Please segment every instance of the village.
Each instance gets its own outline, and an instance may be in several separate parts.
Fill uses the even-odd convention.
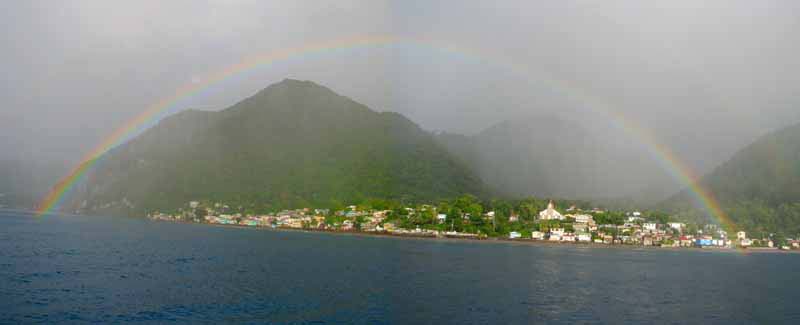
[[[496,229],[499,217],[495,211],[489,211],[477,216],[467,213],[459,213],[455,216],[437,212],[435,206],[425,205],[389,210],[361,209],[355,204],[340,210],[302,208],[261,215],[255,214],[233,213],[229,206],[221,203],[205,204],[198,201],[190,201],[185,208],[171,214],[156,212],[146,215],[151,220],[200,223],[236,226],[335,232],[352,232],[411,237],[486,239],[518,241],[532,241],[548,243],[643,246],[672,248],[761,249],[800,250],[800,240],[789,238],[781,239],[768,237],[750,238],[746,232],[741,230],[731,234],[714,224],[694,225],[678,222],[661,223],[647,218],[639,211],[626,212],[622,223],[597,223],[595,216],[608,213],[600,209],[583,210],[572,206],[563,214],[556,209],[554,202],[550,201],[545,209],[539,212],[532,222],[521,221],[519,215],[512,213],[502,221],[515,230],[490,234],[469,226],[473,231],[464,230],[465,225],[481,224],[490,229]]]

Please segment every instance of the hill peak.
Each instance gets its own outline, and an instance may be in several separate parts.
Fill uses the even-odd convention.
[[[266,92],[270,90],[287,90],[291,92],[300,92],[319,91],[328,93],[335,94],[332,90],[324,86],[309,80],[302,80],[286,78],[281,81],[270,85],[263,89],[261,92]]]

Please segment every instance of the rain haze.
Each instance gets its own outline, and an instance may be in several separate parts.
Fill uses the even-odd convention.
[[[705,174],[762,134],[800,121],[800,41],[800,3],[793,1],[601,1],[262,1],[6,1],[1,4],[0,61],[4,67],[0,87],[0,146],[3,162],[29,166],[22,176],[38,179],[23,186],[51,184],[112,133],[149,107],[187,84],[205,82],[212,74],[250,58],[288,49],[361,37],[380,37],[398,40],[298,54],[230,76],[180,100],[160,117],[189,108],[219,111],[285,78],[314,81],[375,110],[399,112],[429,131],[473,135],[504,121],[515,121],[535,127],[542,117],[555,116],[586,128],[598,145],[625,149],[624,157],[613,163],[622,171],[642,165],[660,166],[638,134],[619,125],[619,115],[669,149],[697,174]],[[654,166],[633,180],[635,184],[608,191],[604,195],[626,197],[656,186],[661,199],[685,186]]]

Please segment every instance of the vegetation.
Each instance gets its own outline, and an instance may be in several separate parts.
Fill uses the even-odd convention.
[[[586,176],[572,171],[582,169],[578,162],[591,160],[592,144],[553,141],[546,137],[522,138],[528,128],[526,124],[502,124],[471,137],[442,134],[433,136],[399,114],[377,112],[311,82],[287,80],[269,87],[225,110],[212,112],[190,110],[171,116],[135,139],[115,149],[98,164],[72,197],[70,210],[82,209],[108,213],[136,213],[173,208],[176,202],[186,202],[200,198],[231,204],[249,214],[308,206],[339,209],[351,201],[378,206],[411,205],[432,202],[442,203],[402,222],[423,226],[438,213],[448,214],[448,222],[435,226],[460,231],[478,230],[489,233],[524,230],[506,222],[512,213],[518,214],[522,224],[533,220],[534,214],[545,207],[540,200],[496,201],[479,201],[495,195],[512,198],[532,184],[543,191],[536,196],[569,196],[561,193],[576,193],[575,184],[587,183]],[[800,233],[800,124],[765,136],[744,149],[701,181],[719,201],[732,222],[729,231],[746,230],[752,233]],[[690,223],[717,222],[692,204],[690,192],[684,191],[656,208]],[[594,216],[598,223],[621,224],[625,215],[611,212]],[[559,133],[547,127],[576,129],[557,121],[540,124],[536,131],[543,135]],[[668,219],[668,214],[651,212],[647,217],[661,223]],[[497,215],[490,224],[480,216],[483,211],[496,211]],[[492,184],[507,184],[506,188],[485,189],[481,178]],[[455,221],[453,215],[469,215],[469,223]]]
[[[95,169],[73,201],[76,208],[86,201],[86,208],[95,210],[110,207],[130,213],[169,209],[177,203],[203,198],[223,202],[252,211],[266,211],[303,206],[336,207],[345,202],[359,202],[372,198],[392,199],[401,202],[422,202],[454,197],[464,194],[485,195],[482,183],[435,143],[432,136],[401,115],[394,113],[379,113],[311,82],[286,80],[273,85],[225,110],[218,112],[186,111],[166,119],[134,140],[114,150]]]
[[[764,136],[742,150],[703,179],[702,183],[719,201],[724,211],[737,228],[745,229],[751,232],[764,233],[779,231],[792,234],[800,233],[800,125],[795,125]],[[680,214],[688,220],[705,221],[711,219],[708,215],[696,209],[692,204],[690,193],[684,191],[665,203],[664,208]]]

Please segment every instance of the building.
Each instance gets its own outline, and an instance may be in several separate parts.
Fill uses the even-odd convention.
[[[519,220],[519,216],[516,214],[514,214],[513,211],[509,217],[509,222],[518,222]]]
[[[737,232],[737,238],[738,240],[742,240],[747,239],[746,232],[744,231],[741,231]]]
[[[685,224],[676,222],[671,222],[667,225],[671,228],[680,231],[682,231],[683,228],[685,228]]]
[[[581,215],[575,215],[574,218],[576,223],[581,223],[585,224],[592,223],[594,222],[593,218],[591,215],[587,215],[583,214]]]
[[[383,229],[387,232],[392,232],[396,230],[397,230],[397,228],[394,223],[388,223],[388,222],[383,225]]]
[[[510,233],[509,236],[510,239],[516,239],[521,237],[521,234],[518,232],[514,231]]]
[[[645,223],[644,222],[643,227],[646,230],[653,231],[657,230],[657,224],[655,223]]]
[[[577,241],[582,242],[590,242],[591,240],[591,235],[587,232],[581,232],[577,233]]]
[[[545,234],[539,231],[533,231],[531,234],[531,238],[534,240],[543,240],[545,236]]]
[[[644,218],[642,218],[638,216],[630,216],[626,219],[627,221],[627,223],[633,223],[637,222],[644,221]]]
[[[442,223],[445,222],[446,218],[447,218],[446,214],[439,214],[438,213],[437,218],[438,223]]]
[[[544,210],[539,213],[539,219],[542,220],[563,220],[566,218],[556,210],[552,201],[550,201],[547,207],[548,208]]]

